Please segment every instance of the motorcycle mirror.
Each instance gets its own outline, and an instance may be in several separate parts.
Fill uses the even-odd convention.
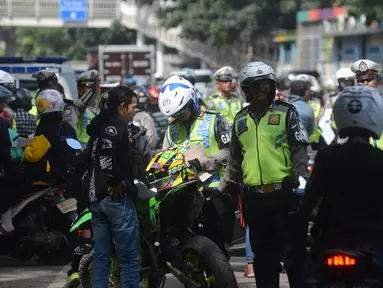
[[[71,138],[67,138],[66,141],[67,145],[71,147],[72,149],[77,150],[81,150],[82,148],[81,144],[80,143],[80,142],[75,139]]]

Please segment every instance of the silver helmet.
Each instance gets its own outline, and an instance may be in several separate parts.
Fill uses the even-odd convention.
[[[341,134],[346,129],[358,128],[369,132],[371,136],[377,139],[381,137],[383,130],[383,98],[377,89],[362,85],[360,86],[354,86],[346,87],[342,92],[335,103],[333,110],[335,123]]]
[[[240,73],[238,78],[241,88],[246,87],[247,87],[252,83],[259,80],[264,79],[268,79],[276,83],[276,78],[275,73],[272,67],[262,62],[258,61],[254,62],[249,63],[243,67]]]

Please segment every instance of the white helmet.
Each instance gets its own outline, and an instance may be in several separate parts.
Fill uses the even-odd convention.
[[[335,123],[341,134],[343,130],[345,134],[347,134],[344,129],[361,128],[371,133],[371,136],[377,139],[381,137],[383,130],[383,98],[377,89],[366,86],[354,86],[346,87],[342,92],[335,103],[333,110]],[[349,136],[348,134],[343,136]]]
[[[57,112],[63,112],[65,104],[64,103],[61,94],[57,90],[49,89],[45,89],[38,94],[35,101],[37,109],[39,115],[43,115],[48,113]]]
[[[2,70],[0,70],[0,85],[5,84],[14,84],[14,79],[12,75]]]
[[[340,79],[350,80],[354,80],[355,78],[355,73],[349,68],[340,68],[336,73],[336,78],[339,82]]]
[[[198,110],[198,97],[195,89],[191,83],[185,79],[179,76],[170,76],[167,80],[163,85],[159,97],[158,102],[160,110],[164,115],[166,117],[174,116],[174,115],[183,110],[183,109],[188,103],[192,102],[192,106],[195,112]]]

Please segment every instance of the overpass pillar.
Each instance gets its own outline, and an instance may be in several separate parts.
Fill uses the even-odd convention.
[[[207,62],[203,60],[201,60],[200,65],[201,69],[209,69],[209,66]]]
[[[137,31],[136,36],[136,45],[141,46],[145,45],[145,39],[146,41],[145,37],[146,38],[144,34],[141,32]]]
[[[162,76],[164,72],[164,54],[165,48],[163,44],[158,41],[156,43],[156,72],[160,73]]]

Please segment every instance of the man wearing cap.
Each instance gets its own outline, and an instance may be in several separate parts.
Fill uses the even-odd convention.
[[[380,81],[380,74],[382,71],[382,67],[378,64],[370,60],[366,59],[362,59],[357,61],[352,64],[351,69],[356,75],[356,80],[359,85],[367,85],[373,88],[378,88]]]
[[[79,99],[74,103],[77,109],[77,114],[78,118],[76,128],[77,138],[84,148],[87,144],[90,138],[86,132],[86,128],[90,122],[96,114],[96,109],[90,109],[89,105],[90,106],[100,92],[100,83],[99,72],[96,70],[91,70],[81,74],[77,79],[78,97]]]
[[[381,80],[380,74],[382,71],[382,67],[375,62],[367,59],[362,59],[353,63],[351,67],[352,72],[355,72],[357,85],[366,85],[373,88],[378,88]],[[377,147],[383,150],[383,134],[382,137],[378,140],[371,138],[370,143],[375,147]]]
[[[233,78],[234,70],[231,66],[225,66],[216,71],[213,75],[213,77],[216,80],[217,92],[212,95],[208,97],[207,102],[208,109],[217,111],[222,114],[231,125],[234,121],[234,118],[238,111],[242,110],[242,105],[241,101],[239,97],[231,93],[231,86]]]

